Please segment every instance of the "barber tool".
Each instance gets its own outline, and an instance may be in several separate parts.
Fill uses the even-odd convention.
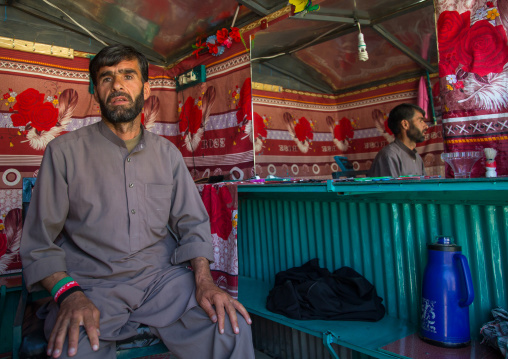
[[[496,150],[492,148],[484,148],[484,151],[486,159],[486,172],[485,176],[488,177],[497,177],[496,165],[495,158],[497,154]]]
[[[420,338],[431,344],[442,347],[457,348],[466,346],[470,344],[469,308],[474,299],[474,292],[471,274],[467,259],[461,252],[461,246],[456,245],[452,242],[450,237],[438,237],[437,242],[427,245],[428,253],[428,261],[424,271],[422,286],[421,321],[419,334]]]

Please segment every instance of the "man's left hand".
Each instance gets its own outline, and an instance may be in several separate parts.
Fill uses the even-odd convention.
[[[227,311],[234,333],[239,334],[239,329],[237,317],[237,311],[244,317],[248,324],[252,323],[251,319],[246,309],[239,301],[234,299],[214,283],[210,272],[208,259],[200,257],[191,260],[191,264],[195,273],[196,281],[196,298],[199,304],[205,311],[213,322],[218,322],[219,332],[224,334],[225,314]]]

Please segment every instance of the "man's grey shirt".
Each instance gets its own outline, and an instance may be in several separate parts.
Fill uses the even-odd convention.
[[[366,176],[373,177],[390,176],[395,177],[411,175],[418,176],[422,176],[426,175],[424,163],[421,157],[417,152],[416,149],[412,150],[407,147],[403,142],[396,138],[393,142],[383,148],[376,156]]]
[[[128,314],[143,308],[144,323],[159,327],[170,324],[181,316],[187,308],[197,305],[193,294],[194,288],[193,274],[184,267],[191,258],[202,257],[214,260],[208,215],[200,196],[178,149],[169,140],[144,130],[140,140],[130,154],[123,142],[102,121],[58,137],[50,142],[45,152],[24,226],[20,249],[28,290],[41,289],[39,281],[56,272],[65,271],[78,282],[88,297],[101,309],[101,334],[118,338],[119,333],[132,334],[133,326],[121,328],[130,319]],[[163,278],[169,275],[172,283],[158,305],[152,300],[149,305],[143,305]],[[177,235],[178,241],[171,237],[167,225]]]

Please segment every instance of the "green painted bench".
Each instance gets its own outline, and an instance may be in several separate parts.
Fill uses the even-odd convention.
[[[305,320],[296,320],[268,311],[265,306],[268,293],[271,288],[270,284],[262,281],[246,277],[239,277],[239,299],[250,313],[298,330],[322,339],[333,358],[340,359],[330,344],[334,343],[377,358],[393,359],[393,355],[379,350],[383,346],[415,333],[415,326],[409,323],[386,315],[383,319],[377,322],[345,321]]]
[[[330,344],[334,343],[377,358],[393,358],[398,355],[384,349],[389,344],[400,343],[399,339],[415,337],[420,317],[421,282],[427,259],[427,245],[438,235],[446,234],[453,237],[468,259],[477,296],[470,308],[471,339],[478,341],[480,327],[490,320],[490,310],[498,306],[504,307],[508,301],[508,253],[505,248],[508,241],[508,178],[493,179],[435,180],[394,180],[383,182],[342,182],[331,180],[321,183],[281,184],[251,184],[238,186],[238,227],[239,299],[252,314],[322,339],[333,358],[338,358]],[[273,286],[276,273],[304,263],[318,257],[320,265],[332,271],[343,266],[349,266],[367,278],[375,287],[385,306],[387,315],[380,322],[326,321],[297,321],[268,311],[265,306],[269,291]]]

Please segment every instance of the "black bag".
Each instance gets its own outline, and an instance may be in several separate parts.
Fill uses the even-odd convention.
[[[318,259],[313,259],[300,267],[296,267],[277,273],[274,287],[269,293],[266,306],[268,310],[295,319],[351,320],[368,321],[377,321],[383,318],[385,309],[382,303],[382,298],[378,296],[375,287],[365,278],[350,267],[343,267],[331,273],[325,268],[319,268]]]

